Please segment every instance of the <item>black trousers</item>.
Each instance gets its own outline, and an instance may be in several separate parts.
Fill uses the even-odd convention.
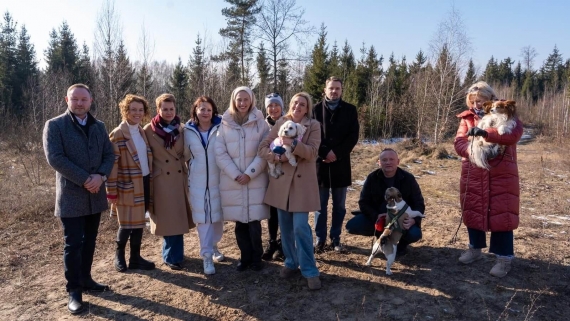
[[[236,238],[241,254],[240,261],[244,263],[257,263],[261,262],[261,257],[263,253],[262,238],[262,230],[260,221],[251,221],[253,222],[246,223],[236,222],[235,231]]]
[[[67,281],[66,288],[68,292],[81,289],[83,283],[92,280],[91,274],[91,270],[100,220],[101,213],[98,213],[79,217],[67,218],[60,218],[62,223],[64,236],[64,253],[63,257],[64,265],[65,277]]]
[[[145,207],[145,212],[148,211],[150,202],[150,174],[143,176],[143,185],[144,195],[145,203],[144,201]]]
[[[276,208],[271,206],[270,209],[270,216],[268,222],[268,227],[269,237],[270,241],[275,241],[277,240],[277,236],[279,225],[277,209]]]

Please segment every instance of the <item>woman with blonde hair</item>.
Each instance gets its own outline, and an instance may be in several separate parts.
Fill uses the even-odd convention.
[[[268,181],[266,162],[257,155],[257,150],[260,142],[267,134],[269,128],[261,112],[256,106],[255,96],[249,87],[238,87],[232,92],[229,109],[222,115],[222,122],[216,138],[216,162],[220,170],[220,188],[223,216],[225,221],[235,221],[235,234],[241,256],[236,271],[244,271],[249,268],[255,271],[260,271],[263,267],[262,257],[263,251],[260,221],[269,217],[269,208],[263,201]]]
[[[125,253],[126,245],[130,237],[130,255],[128,269],[135,269],[150,270],[155,268],[155,264],[144,259],[140,254],[142,241],[143,229],[146,225],[145,214],[149,207],[152,164],[152,153],[141,124],[149,115],[148,103],[144,97],[129,94],[118,104],[123,122],[109,134],[110,139],[113,144],[115,159],[114,166],[106,183],[107,199],[116,209],[119,226],[116,241],[117,245],[114,266],[118,272],[125,272],[127,268]]]
[[[459,261],[464,264],[469,264],[482,258],[482,248],[486,247],[486,232],[491,231],[489,252],[496,254],[496,263],[490,271],[491,275],[498,277],[505,277],[511,268],[511,263],[514,256],[514,240],[513,230],[517,228],[519,223],[519,197],[520,193],[517,160],[516,145],[523,133],[522,123],[517,118],[517,124],[511,133],[500,135],[496,128],[488,128],[484,130],[477,127],[478,123],[484,115],[483,104],[488,101],[498,100],[492,88],[485,81],[480,81],[469,87],[466,97],[467,110],[456,116],[461,119],[454,144],[455,150],[462,158],[462,165],[460,183],[460,201],[462,209],[462,219],[467,228],[469,239],[469,248],[459,257]],[[505,151],[501,155],[489,160],[490,169],[479,168],[469,161],[469,136],[476,136],[483,137],[487,142],[499,144],[505,146]]]
[[[283,175],[278,178],[270,177],[269,186],[264,199],[265,203],[277,208],[281,233],[282,245],[285,256],[285,263],[279,275],[283,278],[288,278],[296,275],[300,268],[301,275],[307,279],[309,289],[314,290],[320,289],[321,285],[314,255],[313,239],[312,230],[308,222],[308,215],[310,211],[316,211],[320,210],[319,188],[317,179],[316,166],[318,151],[321,141],[321,132],[320,123],[312,118],[312,101],[309,94],[302,92],[294,95],[291,100],[288,113],[276,122],[269,134],[259,145],[258,156],[272,163],[281,162]],[[307,128],[302,137],[293,138],[287,137],[280,137],[281,143],[292,147],[292,154],[296,157],[297,163],[295,167],[290,164],[285,156],[274,153],[270,147],[272,141],[277,138],[280,126],[285,122],[290,120]]]

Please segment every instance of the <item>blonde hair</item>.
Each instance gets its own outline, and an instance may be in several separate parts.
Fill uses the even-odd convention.
[[[120,111],[122,118],[123,121],[127,121],[129,109],[132,102],[138,102],[142,104],[143,106],[144,114],[143,121],[147,121],[149,114],[149,109],[147,100],[144,97],[131,94],[127,94],[124,99],[120,101],[119,106]]]
[[[158,111],[161,107],[161,104],[164,102],[169,102],[176,103],[176,100],[173,94],[164,93],[157,97],[155,101],[157,109]]]
[[[240,86],[235,89],[232,93],[229,108],[229,112],[233,119],[240,125],[244,123],[252,109],[256,106],[256,102],[255,95],[249,87],[244,86]],[[251,100],[251,105],[249,106],[248,113],[245,117],[241,117],[237,110],[236,97],[238,93],[243,91],[247,93]]]
[[[313,105],[311,97],[308,93],[304,92],[301,92],[297,93],[292,97],[290,101],[288,110],[286,115],[284,116],[291,120],[293,111],[294,101],[296,97],[302,97],[306,99],[307,103],[307,113],[305,116],[310,119],[312,118],[312,113]]]
[[[494,91],[489,84],[483,81],[479,81],[469,87],[467,91],[466,100],[466,105],[470,108],[470,98],[473,96],[477,96],[482,98],[486,101],[491,101],[497,99],[496,95]]]

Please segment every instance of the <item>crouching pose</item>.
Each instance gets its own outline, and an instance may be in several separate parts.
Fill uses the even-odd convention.
[[[152,155],[145,132],[140,124],[149,114],[148,102],[142,97],[129,94],[118,104],[123,119],[122,123],[109,134],[112,143],[115,157],[113,169],[106,184],[107,190],[107,198],[112,205],[116,207],[119,226],[116,241],[117,245],[114,266],[119,273],[127,270],[125,255],[126,245],[130,237],[130,255],[128,269],[135,269],[150,270],[155,268],[155,264],[142,258],[140,254],[142,241],[143,229],[146,225],[145,213],[148,209],[150,200],[150,175],[152,167]]]
[[[361,212],[347,222],[346,229],[349,234],[354,234],[368,236],[373,236],[375,232],[375,223],[379,216],[386,216],[388,200],[384,197],[386,190],[391,187],[397,188],[401,193],[402,198],[409,206],[411,210],[418,211],[425,214],[425,205],[421,190],[416,180],[412,174],[398,167],[399,163],[398,155],[394,149],[384,149],[380,154],[378,161],[380,168],[370,173],[366,179],[360,195],[359,204]],[[422,238],[421,223],[422,219],[420,216],[413,218],[409,216],[402,221],[402,236],[397,247],[397,256],[405,255],[409,244],[416,242]]]

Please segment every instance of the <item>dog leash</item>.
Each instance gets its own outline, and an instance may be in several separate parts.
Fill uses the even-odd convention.
[[[457,239],[458,232],[462,224],[462,222],[464,211],[464,207],[466,199],[467,189],[469,183],[471,166],[473,166],[473,165],[470,160],[467,175],[467,180],[466,182],[464,195],[462,204],[461,205],[461,214],[458,227],[457,228],[452,238],[449,242],[449,244],[453,244],[456,243]],[[473,152],[473,144],[471,144],[471,155]]]

